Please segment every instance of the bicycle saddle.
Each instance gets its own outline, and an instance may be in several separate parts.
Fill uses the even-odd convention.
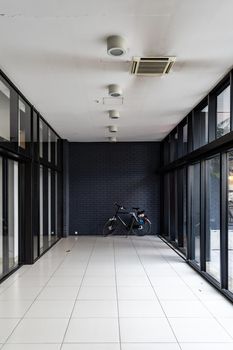
[[[131,209],[137,210],[137,211],[141,208],[137,207],[134,207]]]
[[[140,210],[142,211],[138,211],[137,214],[140,215],[145,213],[145,210]]]

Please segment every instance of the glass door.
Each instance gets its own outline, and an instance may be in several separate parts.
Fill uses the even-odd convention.
[[[220,154],[214,157],[206,160],[206,211],[205,250],[206,268],[206,272],[208,273],[220,283],[220,265],[221,259],[220,252],[221,254],[220,245],[220,196],[221,192],[220,185]]]
[[[233,294],[233,151],[229,151],[231,152],[228,152],[228,288]]]
[[[191,213],[190,217],[191,223],[191,258],[199,267],[200,265],[200,245],[201,223],[200,200],[201,187],[200,168],[200,163],[192,164],[189,168],[189,175],[191,183],[191,191],[190,195],[191,199]]]
[[[3,272],[3,161],[1,156],[0,158],[0,277],[2,276]]]
[[[18,265],[19,255],[19,194],[19,190],[18,181],[19,177],[18,166],[18,162],[12,160],[8,160],[8,170],[7,174],[8,192],[8,196],[7,200],[8,206],[7,210],[8,216],[8,263],[9,271]]]

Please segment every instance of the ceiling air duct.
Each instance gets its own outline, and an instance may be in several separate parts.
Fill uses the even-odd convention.
[[[131,73],[135,75],[142,76],[160,76],[169,73],[174,63],[176,58],[174,57],[134,57],[132,63]]]

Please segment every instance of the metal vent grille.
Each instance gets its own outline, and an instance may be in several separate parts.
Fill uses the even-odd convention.
[[[132,64],[131,73],[135,75],[150,76],[155,76],[159,75],[168,74],[173,65],[175,61],[175,57],[134,57],[133,60]]]

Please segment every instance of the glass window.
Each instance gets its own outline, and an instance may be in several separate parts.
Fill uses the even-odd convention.
[[[206,271],[213,277],[220,282],[220,157],[219,155],[206,161]]]
[[[192,258],[199,266],[200,264],[200,163],[196,163],[196,164],[190,166],[191,189],[191,229],[192,249]]]
[[[228,153],[228,288],[232,293],[233,291],[233,151],[232,151]]]
[[[39,154],[40,158],[43,158],[43,123],[41,119],[39,119]]]
[[[205,106],[205,107],[199,110],[195,110],[194,117],[193,135],[193,139],[194,149],[197,149],[208,143],[208,105]]]
[[[48,129],[48,162],[51,162],[51,144],[52,140],[51,135],[51,131],[49,127]]]
[[[0,275],[4,274],[3,273],[3,179],[2,175],[3,173],[2,169],[3,165],[2,162],[2,157],[0,157]]]
[[[58,138],[55,134],[55,165],[58,165]]]
[[[9,87],[0,80],[0,137],[1,137],[6,140],[10,141],[10,91]]]
[[[39,152],[40,158],[42,158],[46,161],[51,161],[51,142],[50,142],[49,141],[49,136],[51,141],[51,137],[51,133],[49,133],[49,129],[47,124],[40,118],[39,121]]]
[[[203,133],[203,140],[201,140],[201,145],[207,144],[208,142],[208,105],[206,105],[201,111],[201,118],[203,121],[202,125],[203,125],[204,132]]]
[[[230,132],[230,86],[227,87],[227,88],[220,93],[217,97],[217,138],[218,138]]]
[[[56,171],[55,174],[55,235],[57,239],[58,231],[58,175]]]
[[[186,168],[183,168],[178,170],[177,175],[177,197],[178,203],[177,201],[178,221],[178,246],[181,252],[185,254],[186,256],[187,248],[187,240],[186,236],[187,232],[187,223],[186,202],[187,204],[186,194],[187,190],[186,185],[187,178],[186,180]]]
[[[43,252],[43,168],[44,167],[40,166],[40,197],[40,215],[39,213],[40,217],[39,219],[40,225],[40,240],[39,238],[40,244],[40,251]]]
[[[18,188],[18,162],[12,160],[8,160],[8,241],[9,269],[11,269],[18,265],[18,238],[19,234],[18,230],[19,224],[19,220],[18,216],[19,216],[18,193],[19,189]]]
[[[18,125],[19,131],[18,140],[19,146],[25,150],[26,150],[28,144],[31,140],[31,133],[30,126],[31,128],[30,106],[25,103],[21,98],[19,98],[18,107]]]
[[[176,132],[170,135],[170,160],[171,162],[177,159],[178,151],[178,133]]]
[[[34,156],[37,160],[38,156],[38,116],[36,112],[34,110],[33,115],[33,140],[34,152]]]
[[[183,186],[182,192],[183,204],[183,248],[186,254],[187,252],[187,175],[186,168],[182,169],[182,180]]]
[[[170,201],[169,199],[170,207],[170,237],[169,237],[171,241],[178,242],[178,228],[177,226],[178,222],[177,199],[177,180],[176,171],[169,173],[170,193]]]
[[[187,154],[188,146],[188,126],[187,121],[186,123],[183,127],[183,155]]]
[[[165,236],[169,236],[170,230],[170,188],[169,173],[166,173],[164,177],[164,214],[163,212],[164,218],[164,231],[163,233]]]
[[[52,170],[48,169],[48,244],[51,245],[51,233],[52,229],[51,216],[51,171]]]

